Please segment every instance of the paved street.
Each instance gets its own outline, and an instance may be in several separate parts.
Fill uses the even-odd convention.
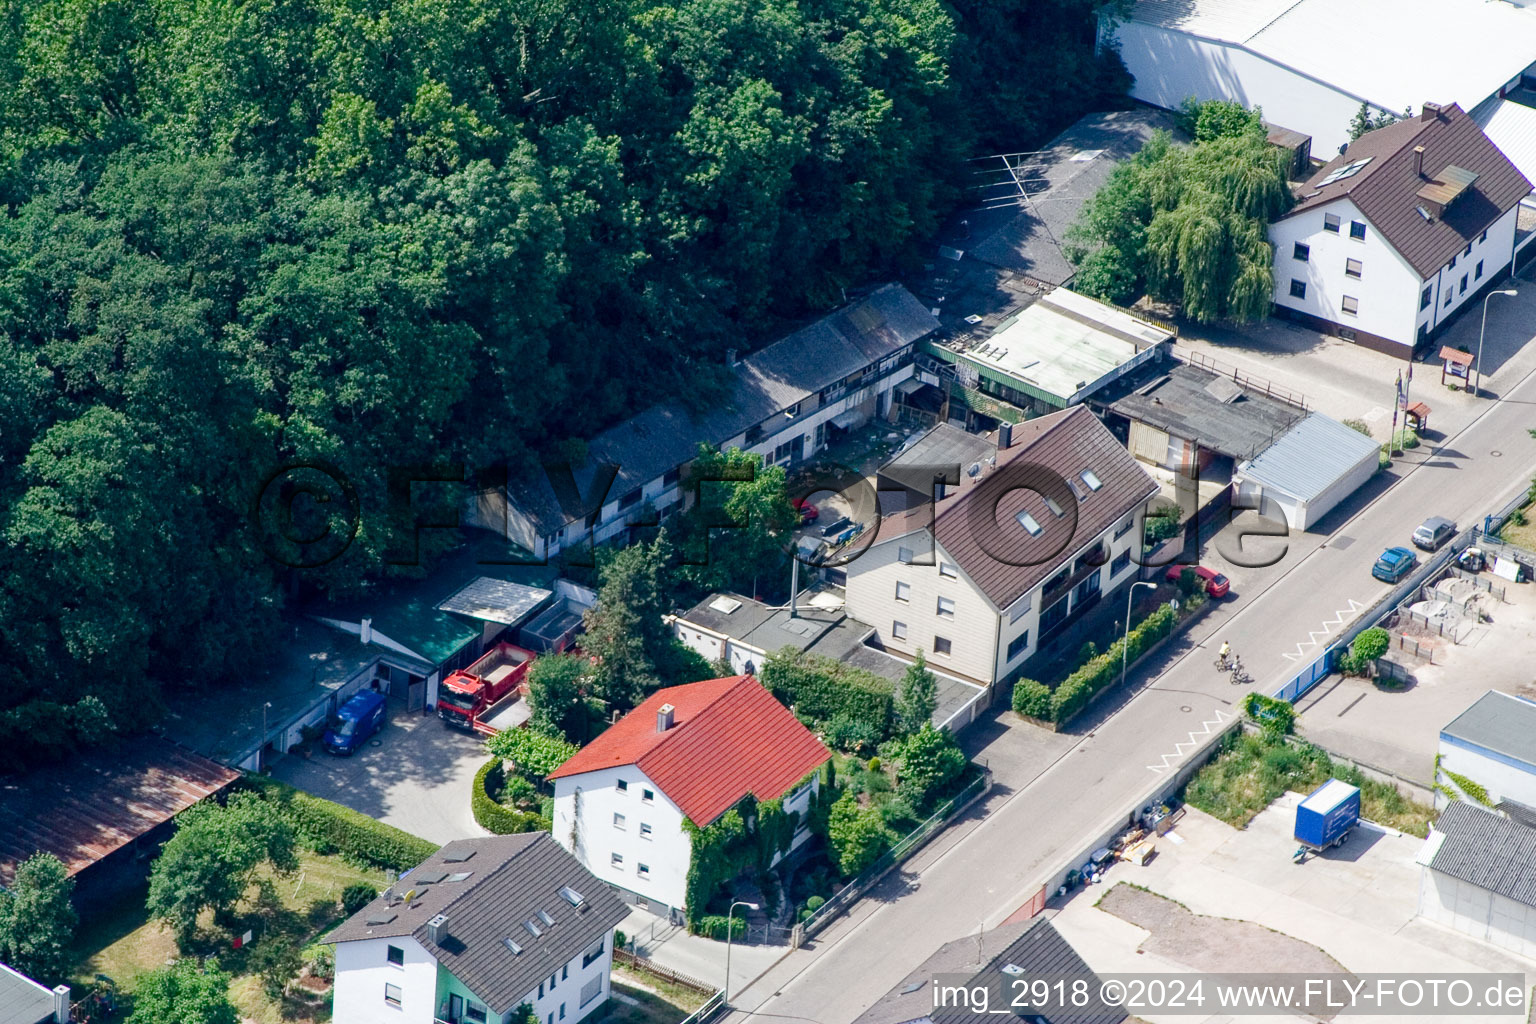
[[[1035,762],[1001,754],[1015,743],[1016,730],[994,730],[975,755],[986,759],[995,745],[999,790],[985,803],[985,818],[960,825],[823,934],[812,947],[794,953],[735,998],[738,1022],[754,1014],[841,1024],[852,1020],[938,945],[1001,922],[1069,858],[1079,857],[1117,815],[1127,812],[1190,751],[1189,739],[1234,714],[1238,694],[1212,669],[1209,639],[1217,632],[1230,640],[1266,691],[1311,661],[1328,636],[1386,591],[1368,572],[1383,546],[1403,543],[1427,514],[1441,514],[1469,524],[1524,489],[1536,468],[1536,444],[1527,436],[1536,389],[1528,356],[1508,359],[1488,385],[1501,401],[1488,400],[1471,424],[1392,470],[1401,478],[1387,491],[1380,476],[1350,511],[1332,514],[1323,526],[1337,531],[1322,544],[1317,537],[1290,538],[1288,556],[1251,577],[1238,600],[1211,614],[1151,670],[1162,672],[1109,720],[1093,724],[1070,746]]]

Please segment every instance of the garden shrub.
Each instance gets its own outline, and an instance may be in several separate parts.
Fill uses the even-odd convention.
[[[875,723],[855,717],[846,711],[837,713],[824,727],[824,734],[826,742],[835,748],[849,752],[858,753],[875,747],[882,738]]]
[[[1051,690],[1045,684],[1033,679],[1021,678],[1016,682],[1012,697],[1012,709],[1019,714],[1041,720],[1049,720],[1051,716]]]
[[[733,940],[739,940],[744,933],[745,923],[741,916],[734,916],[729,918],[725,915],[712,914],[702,916],[697,919],[693,929],[696,934],[719,941],[726,941],[728,928]]]
[[[906,741],[898,773],[901,795],[907,796],[914,808],[924,809],[945,792],[964,770],[968,761],[954,739],[947,731],[936,729],[929,723]]]
[[[508,806],[520,807],[538,802],[539,798],[536,788],[533,783],[521,775],[514,775],[505,779],[504,783],[498,796],[498,802]],[[491,792],[489,784],[486,791]]]
[[[817,722],[830,723],[840,715],[872,725],[879,739],[884,739],[891,731],[894,686],[890,681],[874,674],[823,656],[801,653],[789,647],[766,658],[760,678],[781,702]]]
[[[349,917],[361,910],[378,896],[378,890],[371,884],[364,882],[355,882],[347,885],[343,890],[341,896],[341,905],[343,910]]]
[[[307,793],[265,776],[246,774],[245,783],[260,793],[265,800],[277,804],[290,821],[303,844],[318,854],[338,853],[351,862],[364,866],[400,871],[415,867],[438,849],[438,845],[348,808]]]
[[[506,785],[503,762],[499,757],[494,757],[478,770],[472,784],[471,797],[472,814],[476,822],[492,833],[501,835],[525,833],[550,829],[550,820],[535,812],[522,811],[507,807],[492,799],[489,791]]]
[[[303,953],[304,964],[312,977],[327,981],[333,981],[335,972],[334,946],[324,943],[317,943],[306,948]]]
[[[1266,732],[1281,735],[1288,734],[1293,731],[1296,713],[1293,705],[1286,701],[1256,693],[1250,693],[1245,697],[1243,706],[1245,712],[1249,718],[1260,725]]]
[[[826,902],[825,898],[819,895],[812,895],[806,901],[806,905],[807,909],[813,912],[819,909]]]
[[[850,792],[840,797],[832,806],[828,830],[828,843],[833,852],[839,869],[845,877],[857,875],[874,863],[889,847],[896,837],[886,825],[877,809],[859,807],[856,795]]]
[[[577,746],[561,738],[522,728],[505,729],[490,737],[485,744],[491,754],[512,762],[517,773],[535,782],[541,782],[552,772],[577,752]]]
[[[1390,649],[1391,635],[1388,630],[1381,627],[1370,627],[1357,635],[1351,644],[1350,653],[1360,664],[1368,664],[1383,656]]]

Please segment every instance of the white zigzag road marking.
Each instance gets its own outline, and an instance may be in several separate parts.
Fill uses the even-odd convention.
[[[1285,658],[1294,661],[1314,656],[1307,653],[1305,649],[1316,646],[1320,638],[1325,638],[1331,635],[1334,629],[1341,626],[1347,621],[1351,621],[1365,607],[1355,600],[1350,598],[1348,608],[1336,612],[1333,620],[1326,620],[1322,623],[1323,629],[1319,631],[1309,631],[1309,640],[1305,642],[1297,642],[1296,652],[1282,652]]]
[[[1172,767],[1183,758],[1187,750],[1192,750],[1198,747],[1203,739],[1210,736],[1214,727],[1232,716],[1218,707],[1214,712],[1216,718],[1201,723],[1201,729],[1197,731],[1190,731],[1188,741],[1178,743],[1171,754],[1162,755],[1160,764],[1147,765],[1149,769],[1160,774]]]

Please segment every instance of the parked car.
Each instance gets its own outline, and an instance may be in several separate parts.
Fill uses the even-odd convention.
[[[1397,582],[1409,574],[1417,565],[1417,556],[1406,547],[1393,547],[1385,550],[1372,567],[1372,576],[1389,583]]]
[[[1202,566],[1190,566],[1178,564],[1169,566],[1165,579],[1170,583],[1177,583],[1185,569],[1191,570],[1204,582],[1207,595],[1212,598],[1222,598],[1228,594],[1231,585],[1228,578],[1212,569]]]
[[[791,503],[799,512],[802,524],[808,524],[816,521],[819,517],[819,509],[806,498],[794,499]]]
[[[381,728],[384,719],[386,700],[381,692],[369,689],[359,692],[343,703],[330,723],[322,738],[322,745],[332,754],[349,756]]]
[[[1434,551],[1455,536],[1457,527],[1455,523],[1443,517],[1434,516],[1427,519],[1413,532],[1412,541],[1415,546],[1428,551]]]

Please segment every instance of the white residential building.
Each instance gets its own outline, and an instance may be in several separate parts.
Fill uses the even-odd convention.
[[[1374,349],[1405,357],[1425,345],[1450,318],[1472,303],[1510,267],[1514,255],[1517,212],[1532,185],[1459,107],[1426,104],[1418,117],[1365,134],[1307,181],[1293,210],[1270,226],[1276,313]]]
[[[576,1023],[603,1006],[608,995],[614,928],[628,914],[625,906],[544,832],[450,842],[330,934],[327,941],[336,944],[333,1020],[343,1024],[522,1024],[518,1009],[527,1004],[543,1024]]]
[[[921,648],[935,668],[986,685],[1016,673],[1034,652],[1100,598],[1136,578],[1140,515],[1159,485],[1087,408],[1081,406],[1002,428],[995,456],[965,465],[931,467],[926,478],[948,478],[932,502],[923,501],[884,516],[877,541],[846,567],[848,613],[874,627],[884,647],[911,657]],[[913,480],[921,467],[906,466],[902,475]]]
[[[660,403],[590,439],[588,461],[581,466],[520,472],[502,487],[480,493],[467,511],[468,523],[500,533],[543,560],[581,542],[603,543],[623,535],[632,524],[676,511],[688,502],[683,472],[703,444],[719,450],[735,448],[761,455],[766,465],[791,465],[821,450],[841,432],[891,413],[894,387],[912,377],[915,343],[939,327],[934,315],[902,286],[890,283],[741,360],[729,359],[733,382],[731,395],[709,410],[697,414],[677,401]]]
[[[750,674],[660,689],[550,774],[555,788],[552,835],[595,876],[609,885],[626,900],[656,912],[684,911],[692,844],[684,820],[703,828],[713,823],[749,794],[761,801],[783,799],[784,811],[804,816],[819,785],[814,773],[830,758],[829,750]],[[790,848],[810,837],[803,827],[796,832]]]
[[[1536,56],[1536,12],[1482,0],[1198,0],[1139,0],[1123,22],[1106,15],[1100,38],[1114,41],[1134,79],[1131,95],[1153,105],[1174,110],[1185,98],[1228,100],[1261,107],[1267,121],[1311,136],[1313,153],[1326,158],[1347,142],[1350,123],[1363,102],[1375,113],[1400,114],[1419,97],[1434,96],[1468,109],[1519,86]]]
[[[1452,794],[1461,792],[1455,775],[1481,788],[1488,801],[1536,825],[1536,702],[1491,689],[1440,731],[1435,798],[1437,808],[1446,806]],[[1461,794],[1471,800],[1474,794]]]

